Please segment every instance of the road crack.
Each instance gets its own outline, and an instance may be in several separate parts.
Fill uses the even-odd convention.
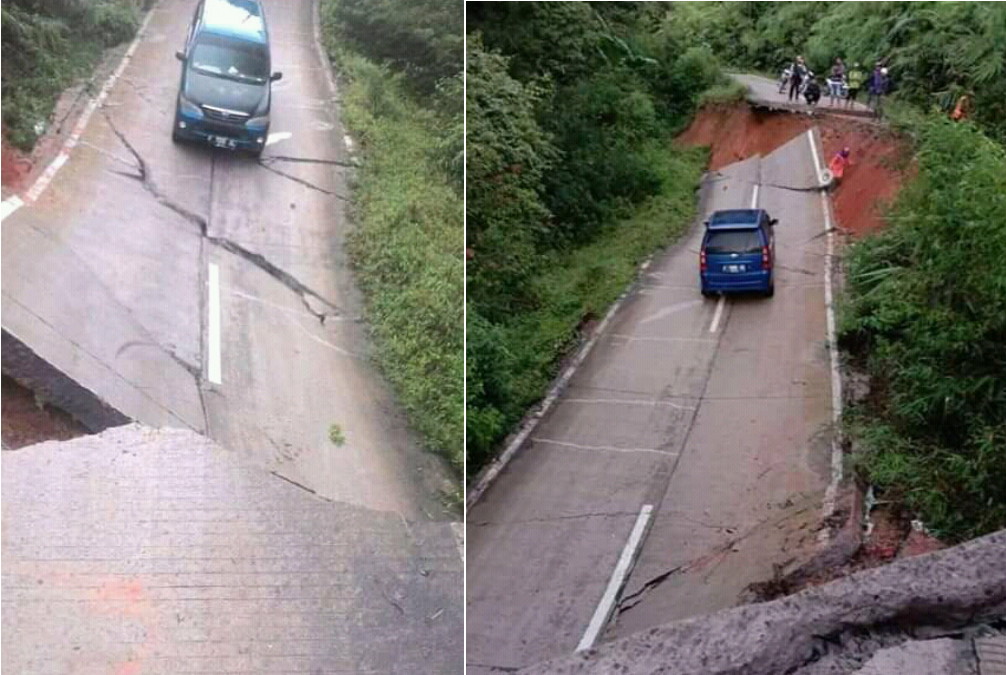
[[[348,198],[333,191],[328,190],[308,181],[270,166],[264,159],[258,159],[258,165],[271,172],[313,190],[338,199],[344,201],[349,201]]]
[[[334,304],[290,274],[259,254],[230,239],[210,235],[208,219],[178,204],[164,194],[157,186],[151,174],[148,163],[117,126],[107,111],[103,109],[102,112],[110,128],[134,159],[138,175],[116,172],[123,176],[137,180],[152,197],[161,205],[171,210],[198,228],[201,237],[208,242],[244,259],[268,274],[299,296],[306,310],[324,326],[327,318],[341,317],[341,310]],[[339,197],[340,196],[267,166],[260,161],[261,166],[319,191]],[[319,309],[311,304],[311,297],[327,309]]]
[[[337,160],[314,158],[309,158],[279,155],[270,155],[260,159],[261,163],[282,162],[322,164],[338,166],[348,168],[357,168],[358,164],[354,162],[349,162]]]

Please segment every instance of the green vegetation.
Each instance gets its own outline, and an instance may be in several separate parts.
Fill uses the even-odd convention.
[[[340,425],[334,423],[329,426],[329,439],[331,443],[337,447],[340,447],[344,445],[346,440],[342,429]]]
[[[140,0],[9,0],[0,7],[2,15],[2,52],[3,124],[5,136],[14,146],[30,151],[39,133],[48,122],[58,98],[63,91],[80,79],[90,75],[101,58],[103,50],[131,39],[139,25],[142,4]]]
[[[714,2],[709,3],[675,2],[666,22],[666,30],[682,43],[706,45],[725,63],[736,68],[777,74],[797,53],[805,56],[812,71],[825,74],[836,56],[851,62],[858,61],[868,67],[882,59],[889,67],[897,96],[924,109],[934,108],[948,113],[962,92],[974,91],[975,121],[1000,142],[1006,142],[1006,5],[992,2]]]
[[[367,315],[375,339],[377,361],[394,387],[410,419],[430,449],[447,457],[460,472],[463,462],[464,277],[463,256],[463,170],[462,3],[454,0],[428,0],[403,4],[380,0],[324,0],[322,7],[323,37],[343,79],[343,119],[360,146],[361,164],[353,194],[356,228],[350,242],[350,252],[366,299]]]
[[[927,525],[954,541],[1006,528],[1006,270],[997,262],[1006,258],[1006,151],[974,126],[931,117],[909,121],[918,140],[919,176],[901,193],[891,212],[887,229],[850,247],[847,298],[840,315],[841,342],[870,374],[874,390],[869,400],[849,414],[849,432],[863,446],[862,467],[871,480],[918,512]]]
[[[467,445],[469,474],[474,474],[492,457],[497,445],[534,402],[540,399],[562,360],[577,343],[583,324],[600,317],[633,277],[638,263],[682,232],[695,214],[694,192],[706,159],[703,152],[674,148],[671,138],[686,124],[702,92],[725,81],[710,51],[667,34],[664,3],[524,3],[476,3],[468,5],[467,118],[467,234],[469,246],[467,336]]]

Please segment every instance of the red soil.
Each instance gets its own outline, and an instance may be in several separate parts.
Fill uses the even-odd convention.
[[[910,167],[907,162],[906,146],[891,132],[869,121],[828,116],[813,118],[792,113],[755,111],[744,103],[730,106],[707,107],[700,111],[687,130],[677,138],[681,144],[710,146],[710,169],[714,170],[758,154],[767,154],[815,125],[819,127],[825,154],[822,160],[827,163],[843,146],[851,149],[850,162],[841,183],[831,194],[832,202],[839,227],[855,235],[872,231],[883,225],[883,209],[896,195]]]
[[[23,188],[25,179],[30,173],[33,167],[32,161],[23,153],[9,144],[6,139],[6,135],[2,134],[2,147],[0,147],[0,180],[3,186],[16,190]]]

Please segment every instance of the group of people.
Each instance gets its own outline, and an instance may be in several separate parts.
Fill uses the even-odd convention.
[[[879,116],[883,97],[890,91],[891,82],[888,70],[882,62],[877,62],[872,73],[868,77],[858,62],[848,69],[841,58],[836,58],[827,78],[823,81],[808,69],[802,56],[798,56],[785,70],[781,81],[780,94],[787,84],[789,89],[788,99],[799,101],[801,94],[809,105],[813,107],[819,103],[823,94],[823,84],[827,87],[830,105],[837,106],[843,101],[846,108],[852,107],[864,86],[867,92],[867,106]]]

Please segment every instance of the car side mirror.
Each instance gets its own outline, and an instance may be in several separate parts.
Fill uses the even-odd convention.
[[[185,53],[181,51],[175,51],[175,56],[179,61],[184,62],[186,59]]]
[[[769,221],[769,225],[773,227],[776,225],[777,225],[778,221],[777,219],[772,219]]]
[[[277,72],[272,73],[271,77],[270,78],[271,81],[276,81],[280,80],[283,76],[282,72],[277,71]]]
[[[705,227],[708,227],[710,221],[708,220],[702,222]]]

